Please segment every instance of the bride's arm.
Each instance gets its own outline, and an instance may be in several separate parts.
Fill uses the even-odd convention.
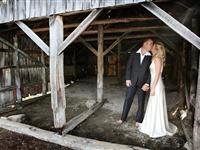
[[[162,67],[161,59],[160,58],[156,58],[154,59],[155,69],[155,76],[154,80],[151,85],[151,95],[155,95],[155,88],[159,79],[161,72],[161,65]]]

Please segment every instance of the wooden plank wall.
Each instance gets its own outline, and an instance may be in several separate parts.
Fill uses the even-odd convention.
[[[35,61],[31,60],[28,58],[23,57],[19,57],[20,79],[21,79],[22,89],[22,97],[28,96],[28,94],[32,95],[43,92],[42,91],[42,71],[43,67],[38,65]],[[27,38],[26,36],[23,36],[19,38],[19,48],[26,52],[30,56],[35,60],[39,61],[37,62],[42,62],[41,58],[41,54],[42,52],[39,47],[38,47],[33,43],[31,39]],[[46,55],[45,60],[45,64],[49,65],[48,64],[48,58]],[[49,81],[48,77],[47,75],[47,78]]]
[[[15,72],[16,66],[15,66],[13,61],[14,55],[14,51],[2,43],[0,43],[0,109],[5,107],[9,105],[15,104],[16,100],[16,89],[15,76]],[[26,58],[20,54],[19,55],[19,74],[21,82],[21,87],[22,97],[26,97],[30,95],[34,95],[40,93],[42,93],[42,71],[43,67],[38,65],[35,61],[33,61],[28,58]],[[19,43],[23,43],[24,44],[19,44],[19,48],[23,50],[27,53],[33,58],[38,61],[41,61],[41,50],[35,46],[33,42],[29,39],[26,37],[20,37],[19,39]],[[48,61],[46,58],[46,62],[48,63]]]
[[[13,102],[14,97],[13,93],[14,87],[14,81],[13,70],[8,66],[12,66],[13,62],[12,56],[12,52],[9,52],[9,48],[5,45],[1,43],[0,44],[0,50],[1,48],[0,55],[0,107],[3,107],[7,105],[14,104],[14,100]],[[2,51],[3,50],[5,51]]]
[[[4,23],[14,21],[33,18],[34,17],[49,16],[49,15],[62,13],[74,11],[84,10],[98,8],[121,5],[137,3],[147,1],[145,0],[7,0],[7,2],[5,3],[0,3],[0,23]]]

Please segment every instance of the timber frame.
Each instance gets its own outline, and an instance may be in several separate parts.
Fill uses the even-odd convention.
[[[97,149],[104,144],[105,149],[111,146],[118,146],[125,149],[133,149],[128,146],[120,145],[114,145],[106,143],[99,143],[97,141],[75,137],[66,134],[73,129],[84,120],[101,107],[102,107],[105,101],[103,89],[104,63],[104,58],[109,52],[118,56],[118,63],[120,63],[121,41],[128,38],[133,39],[138,37],[134,36],[131,36],[130,33],[151,30],[152,34],[153,35],[161,39],[170,48],[167,52],[171,55],[182,55],[176,51],[177,47],[172,41],[166,39],[163,34],[161,35],[155,30],[160,29],[169,30],[166,26],[137,27],[119,28],[113,28],[107,29],[106,25],[118,23],[124,23],[138,21],[148,21],[160,19],[162,21],[170,28],[180,35],[183,38],[192,44],[199,50],[200,48],[200,38],[189,29],[152,2],[145,2],[145,3],[138,4],[157,17],[151,17],[119,19],[94,20],[103,13],[103,8],[98,8],[92,9],[84,20],[80,24],[78,23],[64,24],[63,18],[66,14],[52,14],[48,16],[49,27],[37,28],[32,29],[23,21],[18,20],[14,23],[23,31],[18,31],[14,39],[14,46],[4,39],[0,37],[0,41],[13,48],[16,52],[15,60],[17,63],[17,57],[18,53],[22,53],[25,57],[31,57],[18,48],[17,37],[25,33],[42,51],[42,56],[43,58],[45,53],[49,58],[50,86],[51,84],[51,105],[53,112],[54,124],[55,128],[63,128],[63,136],[58,135],[33,127],[0,119],[0,127],[16,132],[36,137],[36,138],[51,142],[72,148],[86,149],[87,148],[80,145],[89,142],[89,146]],[[92,52],[97,58],[97,96],[95,105],[91,107],[88,111],[77,116],[68,122],[66,122],[66,116],[65,112],[66,104],[64,77],[64,52],[72,42],[80,42]],[[196,126],[194,130],[194,136],[199,136],[195,133],[200,133],[199,121],[200,123],[200,97],[198,96],[196,103],[195,122]],[[49,31],[49,46],[35,33],[46,32]],[[20,83],[19,76],[17,70],[16,71],[17,100],[21,102]],[[104,40],[115,40],[108,48],[104,50]],[[120,36],[105,37],[105,33],[120,33]],[[82,37],[85,35],[91,35],[93,34],[98,34],[97,39]],[[43,93],[46,93],[46,81],[43,77]],[[97,42],[97,49],[90,44],[90,40]],[[91,26],[97,26],[97,30],[85,30]],[[69,29],[71,28],[76,28],[71,32],[64,33],[64,29]],[[200,148],[198,141],[194,141],[194,148]],[[114,47],[118,47],[118,53],[113,52]],[[75,140],[78,144],[77,147],[72,144]],[[118,72],[118,79],[122,76]],[[56,142],[55,137],[61,140]],[[200,91],[200,87],[198,86],[198,95]],[[38,133],[42,133],[44,137],[40,136]],[[19,130],[21,126],[25,130]],[[44,61],[40,64],[44,66]],[[45,74],[45,69],[43,69],[43,74]],[[200,75],[198,81],[198,85],[200,81]],[[1,31],[2,33],[9,30]],[[129,50],[136,46],[134,45]],[[59,141],[64,140],[64,143]],[[67,142],[68,139],[72,142]],[[144,38],[141,35],[140,38]]]

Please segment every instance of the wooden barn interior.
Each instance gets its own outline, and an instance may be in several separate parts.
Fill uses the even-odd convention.
[[[199,74],[200,24],[200,6],[198,1],[178,0],[155,0],[151,1],[139,0],[122,0],[98,1],[99,7],[91,5],[92,2],[82,0],[74,2],[66,0],[55,1],[43,0],[34,1],[30,0],[0,0],[0,111],[1,115],[0,124],[1,129],[0,136],[0,146],[8,149],[14,145],[3,140],[7,138],[14,140],[16,145],[23,141],[25,146],[21,146],[21,149],[34,149],[28,141],[32,141],[32,146],[45,149],[69,149],[79,149],[84,150],[89,149],[108,150],[117,149],[121,150],[138,149],[200,149],[200,78]],[[129,115],[129,120],[126,126],[119,127],[115,124],[121,113],[126,90],[125,83],[125,73],[127,61],[132,52],[138,50],[145,38],[151,38],[156,41],[161,41],[165,46],[167,54],[166,64],[163,74],[163,78],[166,88],[169,119],[178,126],[179,131],[174,137],[164,137],[160,139],[152,139],[140,133],[135,129],[133,116],[137,105],[137,99],[134,100],[133,109]],[[72,6],[71,10],[61,10],[68,5]],[[16,117],[20,117],[22,122],[12,121]],[[49,8],[49,13],[45,12],[45,7]],[[42,141],[50,142],[55,144],[47,144]],[[81,7],[76,8],[78,2]],[[13,131],[11,135],[7,130]]]

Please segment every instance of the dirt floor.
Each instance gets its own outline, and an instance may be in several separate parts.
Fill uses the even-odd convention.
[[[84,122],[77,127],[72,131],[68,134],[100,140],[124,144],[132,145],[154,149],[184,149],[183,146],[186,141],[183,132],[181,128],[181,124],[178,118],[178,114],[173,116],[172,114],[175,110],[178,102],[177,99],[178,99],[176,91],[174,91],[175,87],[168,83],[166,87],[167,95],[167,100],[169,116],[169,120],[178,126],[179,130],[173,137],[167,136],[161,138],[153,139],[144,134],[140,133],[134,126],[135,123],[134,118],[137,106],[137,96],[136,96],[132,106],[131,111],[129,115],[127,123],[120,126],[115,123],[119,118],[121,113],[126,89],[124,85],[119,85],[116,78],[104,78],[104,88],[105,94],[104,96],[107,100],[103,107],[94,114]],[[81,79],[77,81],[66,88],[67,103],[66,114],[67,121],[84,111],[88,109],[88,107],[92,105],[96,97],[96,78]],[[34,138],[14,133],[1,129],[0,132],[0,150],[67,150],[67,148],[58,145],[45,142],[38,140]],[[26,115],[25,123],[44,129],[54,131],[53,124],[53,120],[51,107],[50,96],[41,99],[31,104],[26,106],[22,109],[11,113],[5,114],[5,116],[22,113]]]

